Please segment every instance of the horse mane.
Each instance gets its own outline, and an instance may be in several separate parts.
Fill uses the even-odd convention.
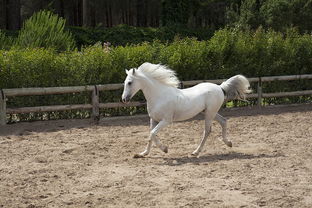
[[[145,75],[158,81],[164,84],[177,88],[179,84],[179,81],[176,75],[175,71],[172,70],[167,67],[167,66],[159,64],[154,64],[146,62],[147,63],[144,63],[137,69]]]

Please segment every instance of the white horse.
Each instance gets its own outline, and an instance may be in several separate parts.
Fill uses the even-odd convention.
[[[160,142],[156,135],[160,130],[175,121],[182,121],[193,117],[203,111],[205,115],[205,128],[203,136],[197,148],[191,155],[198,156],[204,145],[211,130],[211,125],[214,118],[222,127],[222,140],[227,146],[232,147],[232,142],[226,138],[226,119],[217,113],[225,100],[240,99],[245,101],[245,94],[252,92],[249,89],[250,85],[247,79],[241,75],[237,75],[218,85],[211,83],[202,83],[186,89],[177,89],[179,81],[175,74],[175,72],[163,65],[158,64],[144,63],[137,69],[134,68],[126,71],[127,76],[124,82],[124,88],[122,96],[122,102],[128,102],[141,89],[147,101],[147,110],[150,117],[150,134],[148,143],[146,149],[142,152],[134,156],[137,157],[143,157],[149,154],[153,141],[163,152],[168,153],[168,148]]]

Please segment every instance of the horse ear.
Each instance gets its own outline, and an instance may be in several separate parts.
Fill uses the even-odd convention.
[[[135,68],[133,68],[133,75],[135,75]]]
[[[128,76],[129,72],[126,68],[125,70],[125,71]]]

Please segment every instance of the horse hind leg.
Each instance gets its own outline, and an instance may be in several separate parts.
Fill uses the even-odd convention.
[[[219,114],[217,114],[215,118],[216,121],[221,125],[222,129],[222,140],[227,146],[232,147],[232,143],[231,141],[227,139],[226,126],[227,128],[227,122],[226,118],[223,117]]]

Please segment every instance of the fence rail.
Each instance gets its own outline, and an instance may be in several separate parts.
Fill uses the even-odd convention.
[[[60,87],[36,88],[26,88],[4,89],[0,90],[0,125],[6,125],[6,114],[30,113],[37,112],[62,111],[65,110],[92,109],[92,119],[99,120],[99,108],[133,107],[146,105],[142,102],[133,102],[125,104],[121,103],[99,103],[99,95],[100,91],[118,90],[123,88],[123,84],[105,84],[105,85]],[[91,92],[92,100],[91,104],[56,105],[48,106],[25,107],[17,108],[6,108],[6,102],[9,97],[21,96],[40,95],[63,94],[76,93],[80,93],[83,92]],[[312,79],[312,74],[305,74],[303,75],[275,76],[252,78],[248,78],[249,82],[258,82],[257,93],[247,95],[247,98],[257,98],[258,106],[261,108],[262,98],[294,96],[312,95],[312,90],[308,90],[288,92],[262,93],[262,82],[282,81],[286,81],[304,79]],[[217,84],[220,84],[227,79],[220,79],[216,80],[205,80],[183,81],[181,86],[190,86],[205,82],[209,82]]]

